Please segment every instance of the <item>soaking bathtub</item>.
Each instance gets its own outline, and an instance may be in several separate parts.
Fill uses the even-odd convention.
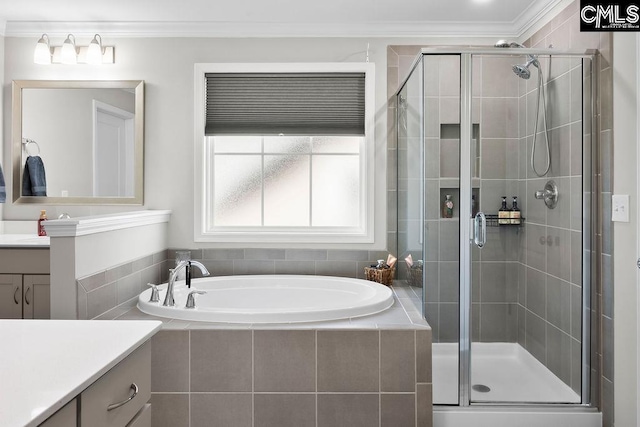
[[[166,307],[162,305],[166,291],[167,284],[160,285],[160,302],[150,302],[151,288],[143,292],[138,297],[138,308],[143,312],[151,315],[181,320],[232,323],[289,323],[327,321],[365,316],[381,312],[392,306],[394,301],[392,291],[386,286],[374,282],[357,279],[323,276],[299,275],[254,275],[250,276],[229,276],[192,279],[191,290],[187,288],[184,281],[176,281],[174,289],[175,307]],[[185,308],[188,293],[192,291],[203,291],[207,294],[196,295],[196,308]]]

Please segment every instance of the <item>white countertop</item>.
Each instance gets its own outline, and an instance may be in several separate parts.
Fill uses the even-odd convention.
[[[50,248],[50,238],[46,236],[40,237],[35,234],[0,234],[0,248]]]
[[[160,321],[145,321],[13,320],[0,320],[0,427],[32,427],[41,423],[117,364],[162,328]]]

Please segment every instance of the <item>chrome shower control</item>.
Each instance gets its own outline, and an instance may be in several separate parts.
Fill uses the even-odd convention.
[[[544,190],[535,192],[535,199],[543,199],[546,205],[550,209],[554,209],[557,204],[559,195],[558,190],[556,183],[552,179],[545,184]]]

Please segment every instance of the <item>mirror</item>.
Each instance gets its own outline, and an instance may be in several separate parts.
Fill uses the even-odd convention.
[[[13,81],[12,116],[12,137],[13,203],[63,204],[67,205],[80,204],[143,205],[144,81]]]

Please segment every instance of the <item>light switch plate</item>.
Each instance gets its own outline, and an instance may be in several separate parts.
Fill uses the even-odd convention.
[[[629,222],[629,195],[612,195],[612,221],[621,222]]]

